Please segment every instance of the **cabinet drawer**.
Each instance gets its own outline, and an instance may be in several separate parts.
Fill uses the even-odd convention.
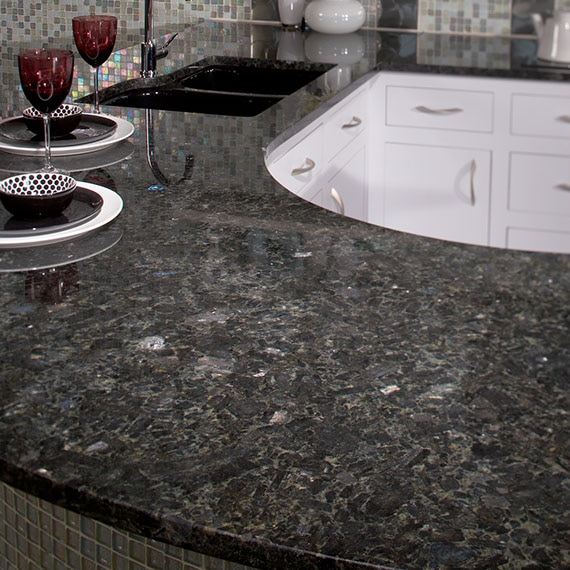
[[[267,164],[267,168],[273,177],[286,188],[295,193],[299,193],[305,186],[316,179],[323,168],[323,126],[319,125],[316,129],[313,130],[293,146],[284,154],[276,160]]]
[[[570,216],[570,156],[539,155],[523,153],[510,153],[510,168],[508,208],[512,211],[536,213],[545,213],[566,216]]]
[[[346,102],[341,102],[338,109],[331,114],[325,122],[325,155],[328,161],[333,158],[352,141],[358,137],[363,132],[366,127],[367,119],[367,91],[352,97]]]
[[[511,133],[515,135],[552,137],[559,138],[570,138],[570,103],[568,97],[544,96],[521,94],[513,94],[512,99],[511,124]]]
[[[544,252],[559,253],[568,253],[570,250],[570,232],[560,232],[544,230],[537,230],[522,228],[508,228],[507,233],[507,247],[513,249]]]
[[[386,86],[386,125],[391,126],[400,126],[422,128],[478,132],[493,132],[493,115],[494,95],[490,92],[475,92],[460,90],[395,86]]]

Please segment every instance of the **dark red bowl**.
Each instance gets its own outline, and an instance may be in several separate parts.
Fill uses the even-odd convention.
[[[76,181],[70,176],[61,173],[49,172],[38,172],[16,176],[0,181],[0,200],[5,208],[13,215],[22,219],[33,220],[58,217],[71,204],[76,187]]]

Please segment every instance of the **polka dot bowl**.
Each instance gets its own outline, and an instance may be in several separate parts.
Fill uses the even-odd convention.
[[[52,218],[59,217],[72,201],[76,186],[76,180],[68,175],[56,172],[38,172],[14,176],[0,181],[0,200],[5,208],[13,215],[19,218],[30,220]]]
[[[82,116],[82,108],[76,105],[67,104],[63,104],[50,114],[50,138],[62,137],[68,135],[79,126]],[[22,113],[23,119],[26,126],[29,130],[43,139],[44,135],[43,117],[41,113],[32,107],[27,107]]]

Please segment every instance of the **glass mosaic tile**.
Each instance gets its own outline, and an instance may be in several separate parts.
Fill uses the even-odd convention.
[[[419,0],[418,29],[427,32],[502,35],[510,33],[511,17],[511,0],[493,0],[466,2],[462,0]]]
[[[94,520],[51,504],[0,482],[0,569],[5,570],[21,570],[25,568],[44,568],[52,570],[204,570],[256,570],[250,567],[204,555],[116,529]]]

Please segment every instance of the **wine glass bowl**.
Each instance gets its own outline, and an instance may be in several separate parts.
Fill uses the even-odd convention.
[[[74,56],[71,50],[48,48],[50,49],[33,49],[21,51],[18,55],[18,66],[21,86],[25,96],[35,109],[41,113],[43,119],[44,133],[45,163],[44,170],[54,170],[51,161],[50,138],[50,113],[56,110],[67,97],[72,84],[73,76]]]
[[[82,59],[95,69],[95,112],[100,113],[98,90],[98,79],[99,67],[108,59],[112,52],[114,47],[117,33],[117,17],[109,15],[86,15],[74,17],[72,20],[73,32],[75,44]]]
[[[83,110],[80,106],[64,103],[50,114],[50,133],[52,138],[63,137],[73,132],[79,125],[81,121]],[[27,128],[33,133],[43,138],[44,134],[43,127],[43,118],[41,113],[33,107],[28,107],[22,111],[23,120]]]
[[[21,219],[34,220],[58,217],[72,202],[77,183],[73,177],[59,172],[35,172],[14,176],[0,181],[0,200],[6,209],[15,216]]]

